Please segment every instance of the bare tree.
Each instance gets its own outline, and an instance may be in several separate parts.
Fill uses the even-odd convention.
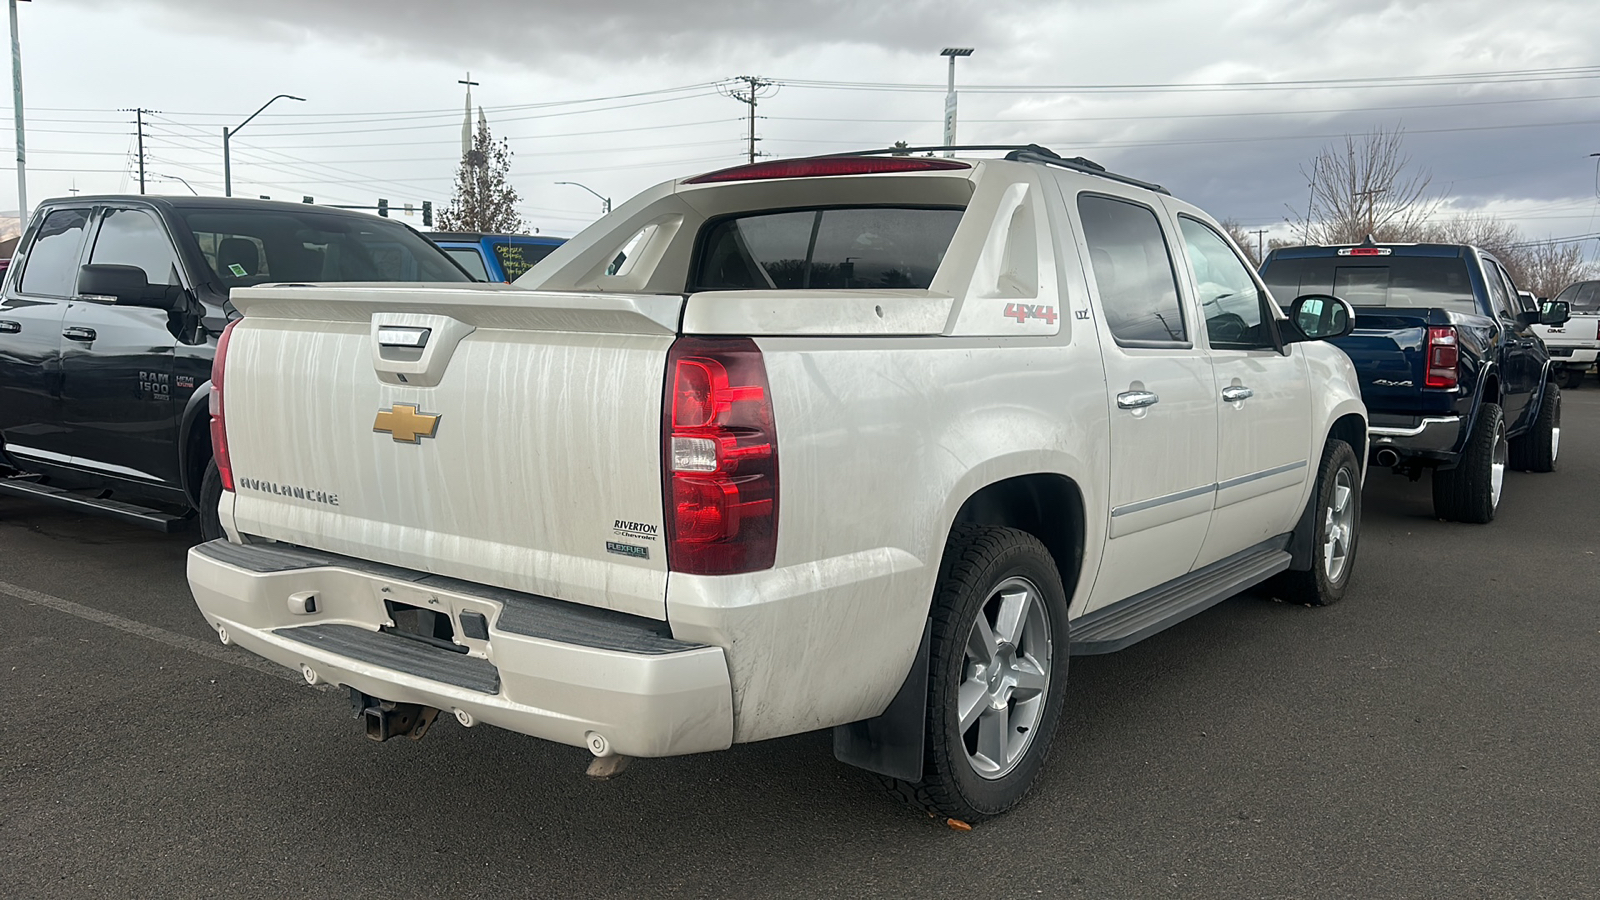
[[[1581,245],[1576,243],[1557,243],[1553,241],[1538,241],[1518,247],[1522,263],[1522,277],[1513,276],[1519,286],[1542,298],[1554,297],[1560,290],[1575,282],[1595,278],[1598,274],[1596,265],[1585,260]]]
[[[481,109],[472,147],[462,158],[456,177],[454,195],[451,202],[439,215],[439,226],[442,230],[493,233],[520,233],[526,228],[515,207],[521,198],[507,180],[511,154],[507,140],[494,141]]]
[[[1428,220],[1444,200],[1426,194],[1432,176],[1425,170],[1410,171],[1411,158],[1403,151],[1403,129],[1379,130],[1364,135],[1346,135],[1341,145],[1326,145],[1312,161],[1310,171],[1300,168],[1310,184],[1310,202],[1305,216],[1291,208],[1291,222],[1303,235],[1307,243],[1324,244],[1359,243],[1369,234],[1380,240],[1403,239]]]
[[[1259,251],[1259,243],[1253,233],[1246,230],[1236,219],[1228,218],[1219,222],[1233,241],[1244,251],[1248,260],[1253,267],[1259,267],[1262,260]]]

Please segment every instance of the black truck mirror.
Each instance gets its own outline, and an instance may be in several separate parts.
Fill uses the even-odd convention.
[[[1562,326],[1570,319],[1570,305],[1568,301],[1552,300],[1543,302],[1537,322],[1542,325],[1553,326]]]
[[[181,300],[182,290],[173,286],[149,283],[147,272],[138,266],[107,264],[89,264],[81,267],[78,278],[77,291],[79,296],[111,298],[118,305],[174,310]]]

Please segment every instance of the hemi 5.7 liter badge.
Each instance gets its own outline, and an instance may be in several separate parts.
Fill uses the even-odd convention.
[[[441,416],[420,413],[417,405],[396,403],[392,408],[380,410],[377,414],[373,428],[374,432],[389,433],[396,442],[420,443],[422,437],[434,437]]]

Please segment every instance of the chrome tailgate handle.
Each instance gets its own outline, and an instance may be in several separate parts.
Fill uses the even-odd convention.
[[[1159,400],[1159,396],[1155,392],[1140,390],[1131,390],[1117,394],[1116,401],[1119,408],[1128,410],[1144,408],[1156,404]]]

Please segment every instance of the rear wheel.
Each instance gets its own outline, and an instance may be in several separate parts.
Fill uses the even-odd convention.
[[[930,679],[923,774],[919,782],[887,780],[890,788],[909,802],[935,814],[973,822],[1004,812],[1019,802],[1035,782],[1045,760],[1063,703],[1068,655],[1067,602],[1053,559],[1036,537],[1014,529],[960,525],[951,531],[931,615]]]
[[[1493,520],[1500,500],[1509,453],[1502,410],[1499,404],[1484,402],[1456,468],[1447,470],[1434,469],[1432,484],[1435,515],[1442,519],[1482,525]]]
[[[1559,372],[1558,384],[1563,388],[1572,389],[1580,387],[1586,374],[1586,369],[1574,367],[1564,367]]]
[[[1311,568],[1306,571],[1290,571],[1280,574],[1272,585],[1272,593],[1285,601],[1315,606],[1329,605],[1343,598],[1352,571],[1359,537],[1361,493],[1361,468],[1355,453],[1347,442],[1330,438],[1326,443],[1319,469],[1315,492],[1312,497],[1314,554]]]
[[[220,523],[219,507],[222,493],[222,483],[219,470],[214,461],[208,463],[201,487],[198,512],[199,525],[202,541],[208,541],[225,537],[226,534]]]
[[[1543,398],[1534,424],[1528,432],[1510,441],[1510,463],[1513,468],[1524,471],[1544,473],[1556,470],[1561,428],[1561,390],[1552,382],[1546,385]]]

